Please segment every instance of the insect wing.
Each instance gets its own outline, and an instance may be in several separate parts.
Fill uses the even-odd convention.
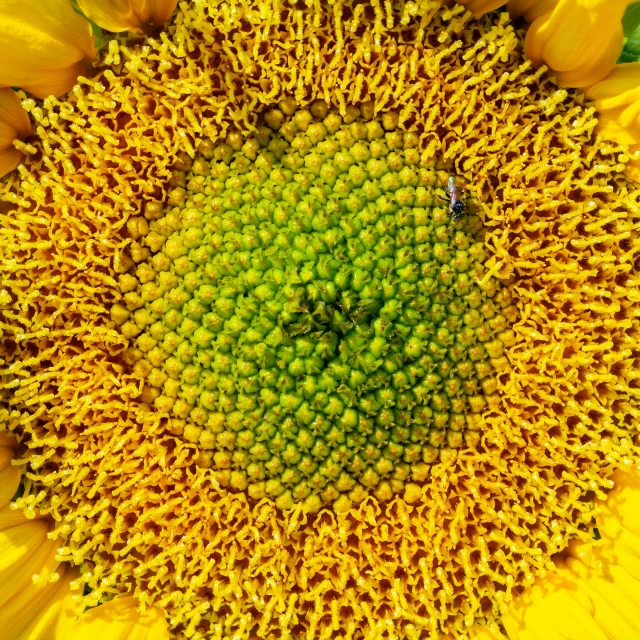
[[[454,177],[450,176],[448,180],[448,190],[450,198],[452,202],[461,201],[461,189],[456,185]]]

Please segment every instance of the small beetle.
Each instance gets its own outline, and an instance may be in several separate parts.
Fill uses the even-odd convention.
[[[466,206],[462,199],[462,189],[456,184],[453,176],[450,176],[447,185],[447,198],[440,198],[449,202],[449,211],[451,215],[451,220],[455,222],[462,219],[466,213]]]

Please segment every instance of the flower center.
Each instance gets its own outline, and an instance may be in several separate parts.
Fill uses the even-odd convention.
[[[125,303],[114,305],[111,315],[126,337],[136,341],[125,357],[146,380],[142,399],[171,416],[170,431],[201,448],[200,465],[212,467],[219,484],[258,499],[269,496],[284,510],[303,500],[312,511],[329,502],[341,509],[372,494],[385,501],[410,484],[427,480],[431,464],[480,441],[476,423],[495,387],[494,367],[499,365],[503,347],[499,336],[515,318],[508,291],[485,275],[482,226],[472,204],[449,173],[421,160],[417,133],[399,130],[395,114],[367,120],[365,107],[342,118],[319,102],[306,111],[287,103],[267,113],[254,138],[231,133],[222,144],[203,143],[196,158],[177,168],[167,206],[148,205],[144,216],[128,223],[133,236],[131,273],[120,278]]]

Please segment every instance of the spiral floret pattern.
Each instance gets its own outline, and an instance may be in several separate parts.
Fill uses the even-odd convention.
[[[307,111],[288,101],[268,112],[255,137],[246,139],[233,132],[220,144],[203,143],[196,158],[176,168],[167,206],[147,205],[144,217],[132,218],[128,228],[135,237],[130,272],[121,278],[123,301],[112,308],[112,317],[135,344],[126,354],[130,364],[147,379],[143,399],[172,416],[171,430],[201,448],[200,464],[215,469],[218,482],[258,500],[270,495],[281,509],[303,501],[314,511],[327,502],[344,509],[372,492],[379,499],[389,499],[409,483],[421,483],[428,477],[431,464],[462,446],[479,442],[475,421],[495,389],[495,373],[516,312],[507,289],[484,275],[482,225],[469,201],[469,216],[453,223],[446,200],[447,172],[421,162],[416,133],[397,130],[397,115],[390,113],[380,120],[364,118],[359,109],[344,119],[320,102]]]

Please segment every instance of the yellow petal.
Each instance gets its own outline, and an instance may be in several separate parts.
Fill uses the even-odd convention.
[[[14,91],[8,88],[0,88],[0,177],[12,171],[20,161],[22,154],[12,145],[15,139],[26,139],[31,133],[31,126],[27,112],[23,109],[20,99]]]
[[[601,510],[596,519],[596,524],[602,537],[602,541],[598,549],[605,565],[617,565],[623,569],[636,580],[640,580],[640,473],[635,469],[630,472],[617,472],[613,477],[615,484],[614,489],[609,492],[606,501],[600,503]]]
[[[10,464],[14,456],[14,450],[8,447],[0,447],[0,509],[6,506],[16,492],[20,483],[21,473],[21,468]]]
[[[90,61],[95,55],[91,27],[88,21],[74,11],[69,0],[0,0],[2,19],[0,23],[0,86],[19,87],[40,98],[65,93],[75,84],[77,76],[90,71]]]
[[[598,123],[597,132],[608,140],[624,144],[640,144],[640,63],[630,63],[616,66],[604,79],[590,87],[586,92],[587,98],[594,101],[594,106],[598,113]],[[614,481],[622,475],[630,473],[622,471],[613,477]],[[640,475],[636,471],[636,477]]]
[[[69,632],[61,636],[59,640],[85,640],[92,638],[103,640],[168,640],[169,636],[167,624],[161,611],[155,607],[148,608],[146,612],[142,614],[137,610],[137,601],[131,597],[122,597],[83,613]]]
[[[635,63],[617,64],[605,79],[588,88],[585,92],[588,99],[594,101],[600,101],[623,95],[640,87],[640,63],[634,62]]]
[[[177,0],[78,0],[79,7],[88,18],[101,27],[111,32],[138,31],[145,33],[151,33],[166,23],[171,17],[177,4]]]
[[[491,626],[477,624],[470,628],[469,633],[470,640],[509,640],[495,625]]]
[[[593,603],[594,611],[593,618],[609,638],[621,639],[632,638],[640,638],[640,606],[637,595],[640,589],[640,582],[634,579],[622,568],[612,564],[607,566],[602,570],[589,567],[580,560],[573,558],[568,558],[566,562],[568,568],[576,575],[581,587],[589,596]]]
[[[554,9],[560,0],[510,0],[507,4],[507,8],[511,17],[516,18],[522,16],[528,22],[532,22],[542,15]]]
[[[506,0],[457,0],[458,3],[466,7],[474,16],[479,17],[485,13],[496,9],[506,4]]]
[[[525,41],[525,52],[535,65],[546,64],[555,74],[560,85],[571,87],[582,87],[591,85],[603,79],[613,68],[621,50],[623,36],[621,22],[625,9],[631,2],[627,0],[560,0],[553,9],[537,17],[533,22],[527,33]]]
[[[566,570],[537,580],[535,584],[512,602],[507,613],[503,618],[503,623],[511,640],[586,640],[607,640],[605,633],[593,620],[594,609],[591,600],[581,588],[575,577]]]
[[[72,603],[69,597],[69,581],[78,576],[74,570],[65,571],[56,560],[57,544],[47,538],[48,526],[44,519],[28,519],[22,513],[5,508],[0,510],[0,625],[3,640],[55,640],[57,631],[65,631],[73,621],[73,613],[70,609]]]
[[[75,569],[69,568],[65,570],[64,565],[61,569],[61,577],[55,582],[45,581],[24,589],[0,609],[0,621],[6,640],[56,640],[68,632],[76,620],[74,594],[70,589],[70,583],[79,577],[79,572]]]
[[[48,562],[51,563],[56,553],[57,545],[47,538],[48,526],[45,520],[26,521],[0,532],[0,605],[4,604],[23,588],[31,584],[32,576],[41,573]]]
[[[611,475],[611,479],[614,481],[615,485],[614,489],[626,487],[640,490],[640,465],[636,466],[630,466],[616,471]],[[632,72],[634,76],[638,73],[638,68],[636,65],[640,66],[640,63],[634,63]],[[627,68],[627,72],[629,72],[628,65],[620,65],[618,66]]]
[[[623,473],[619,472],[613,475],[614,488],[608,493],[606,501],[599,501],[601,512],[597,518],[596,522],[605,543],[614,542],[627,533],[634,538],[640,535],[640,473],[636,468],[629,471]]]
[[[625,529],[640,533],[640,490],[628,487],[612,491],[609,495],[606,503],[606,507],[609,513],[618,520],[621,526]]]
[[[603,549],[602,555],[607,561],[622,567],[636,580],[640,580],[640,540],[636,537],[633,544],[629,544],[630,540],[619,541],[614,548],[608,549]]]

